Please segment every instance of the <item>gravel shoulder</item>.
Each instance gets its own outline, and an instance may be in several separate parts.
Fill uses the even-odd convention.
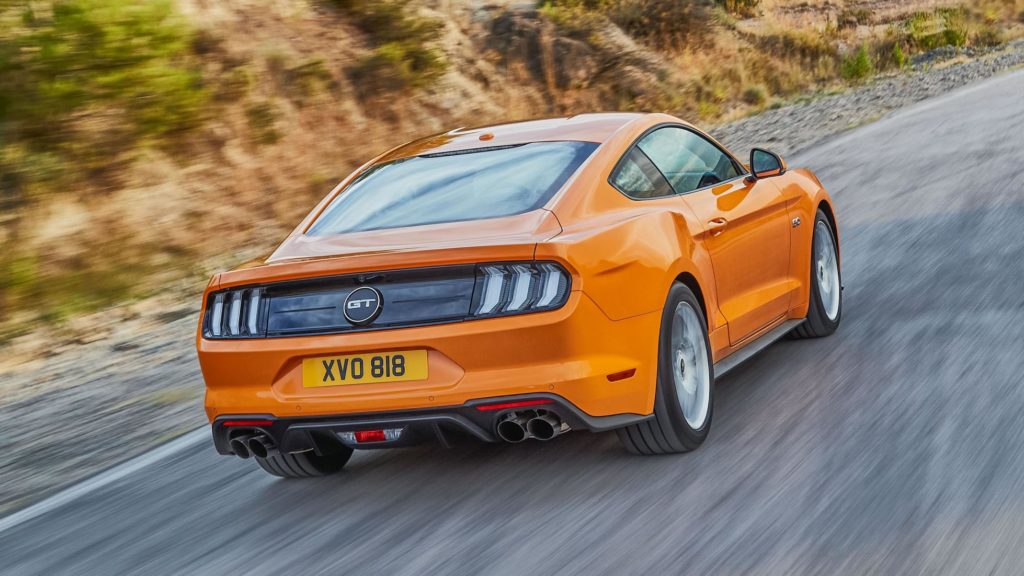
[[[756,146],[767,147],[783,155],[790,155],[853,128],[872,122],[893,111],[922,100],[940,95],[1011,69],[1024,65],[1024,40],[1019,40],[992,51],[962,62],[954,58],[943,61],[925,57],[908,72],[900,75],[880,77],[863,86],[840,93],[822,96],[807,101],[769,110],[755,116],[713,128],[710,132],[723,143],[738,153]]]
[[[0,349],[0,448],[6,456],[0,465],[0,514],[19,508],[114,464],[144,452],[169,439],[206,423],[202,408],[203,384],[193,345],[198,309],[197,285],[170,289],[166,294],[79,319],[58,330],[51,328],[20,336]],[[966,61],[929,62],[899,76],[879,78],[859,88],[796,103],[711,129],[721,141],[741,154],[756,144],[790,155],[859,125],[867,124],[897,109],[1024,65],[1024,42],[1019,41]]]

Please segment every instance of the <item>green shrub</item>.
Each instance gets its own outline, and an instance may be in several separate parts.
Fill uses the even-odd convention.
[[[266,101],[250,104],[246,109],[246,115],[249,126],[253,131],[257,142],[264,144],[272,144],[278,141],[280,136],[276,129],[276,123],[280,114],[275,106],[272,102]]]
[[[333,0],[333,4],[350,18],[355,26],[366,33],[375,49],[348,71],[354,80],[362,85],[358,87],[363,94],[378,90],[394,90],[423,87],[432,83],[441,77],[447,69],[447,61],[442,51],[436,47],[443,30],[443,23],[436,19],[424,18],[414,13],[409,0],[385,0],[370,2],[355,0]]]
[[[973,44],[987,47],[998,46],[1006,41],[1006,34],[1002,29],[994,25],[986,24],[981,24],[973,36]]]
[[[189,257],[187,253],[172,255],[163,254],[163,246],[139,246],[123,235],[114,234],[111,238],[93,245],[88,253],[58,262],[48,260],[49,256],[43,253],[21,253],[0,255],[0,331],[5,330],[4,321],[12,310],[34,311],[39,319],[49,322],[58,322],[76,314],[93,310],[142,295],[138,278],[164,272],[173,267],[184,267]]]
[[[609,11],[609,17],[629,34],[649,45],[663,49],[667,48],[680,50],[702,39],[709,32],[708,23],[711,11],[704,2],[681,2],[677,0],[619,0]],[[727,0],[734,4],[734,0]],[[736,0],[741,3],[745,0]]]
[[[823,74],[833,75],[838,57],[836,46],[829,38],[822,34],[813,31],[790,29],[783,29],[762,35],[757,38],[758,46],[765,54],[760,58],[761,62],[775,60],[797,62],[801,68]]]
[[[862,8],[845,8],[838,13],[836,20],[840,27],[846,27],[850,25],[861,25],[870,24],[873,18],[873,14],[870,9]]]
[[[767,93],[764,87],[759,85],[752,85],[745,88],[742,94],[742,98],[744,102],[752,106],[762,106],[767,100]]]
[[[543,0],[538,4],[541,12],[564,32],[583,40],[593,40],[593,34],[600,34],[603,27],[610,23],[614,23],[630,36],[660,50],[671,49],[681,50],[707,34],[710,28],[712,2],[708,1],[652,0]],[[751,2],[755,5],[760,0],[721,0],[723,4],[727,1],[738,6]]]
[[[248,93],[254,83],[254,75],[247,67],[238,66],[220,75],[219,82],[216,88],[215,96],[218,100],[229,101],[234,101],[242,98]]]
[[[607,13],[609,8],[609,3],[598,0],[546,0],[539,4],[539,12],[557,26],[563,34],[588,42],[596,39],[601,30],[610,23]],[[628,26],[622,26],[628,32]]]
[[[751,17],[757,14],[757,8],[760,4],[760,0],[716,0],[716,2],[729,13],[747,17]]]
[[[448,65],[440,51],[410,42],[389,42],[378,47],[370,54],[349,70],[350,76],[362,93],[369,94],[379,90],[390,90],[395,91],[407,88],[420,88],[430,85],[442,76]]]
[[[43,196],[72,185],[76,179],[116,185],[112,175],[131,158],[129,152],[139,145],[164,146],[175,141],[174,134],[201,124],[209,96],[193,63],[193,48],[216,49],[214,38],[195,43],[193,31],[175,11],[171,0],[1,0],[0,5],[0,227],[0,237],[18,239],[21,215]],[[67,262],[49,262],[41,255],[17,253],[0,254],[0,308],[31,308],[56,311],[85,308],[122,297],[136,281],[141,266],[128,262],[123,249],[104,251],[91,245],[88,258]]]
[[[863,44],[856,52],[844,58],[842,62],[840,71],[843,78],[850,81],[857,81],[865,79],[874,72],[874,67],[869,53],[867,44]]]
[[[321,91],[329,89],[335,85],[335,81],[322,58],[315,58],[291,68],[286,71],[286,86],[292,98],[301,101]]]
[[[124,161],[119,155],[142,143],[164,145],[173,141],[171,134],[195,127],[202,121],[208,97],[197,70],[192,66],[192,31],[174,11],[169,0],[64,0],[45,2],[10,0],[0,4],[0,203],[22,202],[57,189],[82,176],[98,181]],[[18,225],[16,218],[5,223],[9,227]]]
[[[950,8],[948,9],[939,9],[930,13],[924,12],[918,13],[911,17],[906,24],[908,41],[919,49],[926,51],[945,46],[952,46],[959,47],[965,45],[968,35],[965,12],[961,9]]]
[[[85,110],[105,107],[126,114],[134,137],[156,136],[196,125],[200,119],[206,95],[197,72],[185,65],[193,33],[175,13],[169,0],[63,0],[49,3],[7,1],[0,10],[0,19],[5,22],[0,42],[0,122],[12,124],[13,139],[33,139],[33,145],[57,146],[65,135],[62,129],[68,118]],[[12,15],[20,13],[20,25],[12,24]]]
[[[961,47],[965,45],[968,38],[968,31],[965,12],[961,9],[942,9],[941,11],[945,28],[943,35],[946,45]]]
[[[899,42],[895,42],[893,46],[891,54],[893,63],[899,70],[903,68],[908,64],[908,59],[903,50]]]

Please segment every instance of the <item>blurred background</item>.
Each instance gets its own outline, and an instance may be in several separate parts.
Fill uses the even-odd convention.
[[[1024,0],[548,0],[538,3],[495,0],[75,0],[53,1],[0,0],[0,450],[0,514],[37,500],[55,489],[203,424],[202,387],[192,343],[200,292],[212,272],[264,255],[344,176],[373,155],[409,139],[461,126],[599,110],[666,111],[708,128],[740,154],[757,142],[786,154],[899,107],[1024,63]],[[54,418],[75,418],[77,435],[57,437],[44,426]]]

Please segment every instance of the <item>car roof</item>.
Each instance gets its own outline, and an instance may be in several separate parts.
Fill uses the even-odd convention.
[[[586,141],[601,144],[624,126],[646,115],[641,113],[594,113],[509,123],[471,128],[460,128],[407,143],[388,152],[378,159],[378,163],[412,156],[450,152],[480,148],[505,146],[544,141]]]

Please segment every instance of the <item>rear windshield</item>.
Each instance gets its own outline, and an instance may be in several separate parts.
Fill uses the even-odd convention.
[[[444,153],[406,158],[375,166],[359,177],[334,199],[308,231],[309,235],[324,235],[509,216],[540,208],[553,196],[596,148],[596,143],[563,141],[530,143],[516,146],[486,148],[456,153]]]

